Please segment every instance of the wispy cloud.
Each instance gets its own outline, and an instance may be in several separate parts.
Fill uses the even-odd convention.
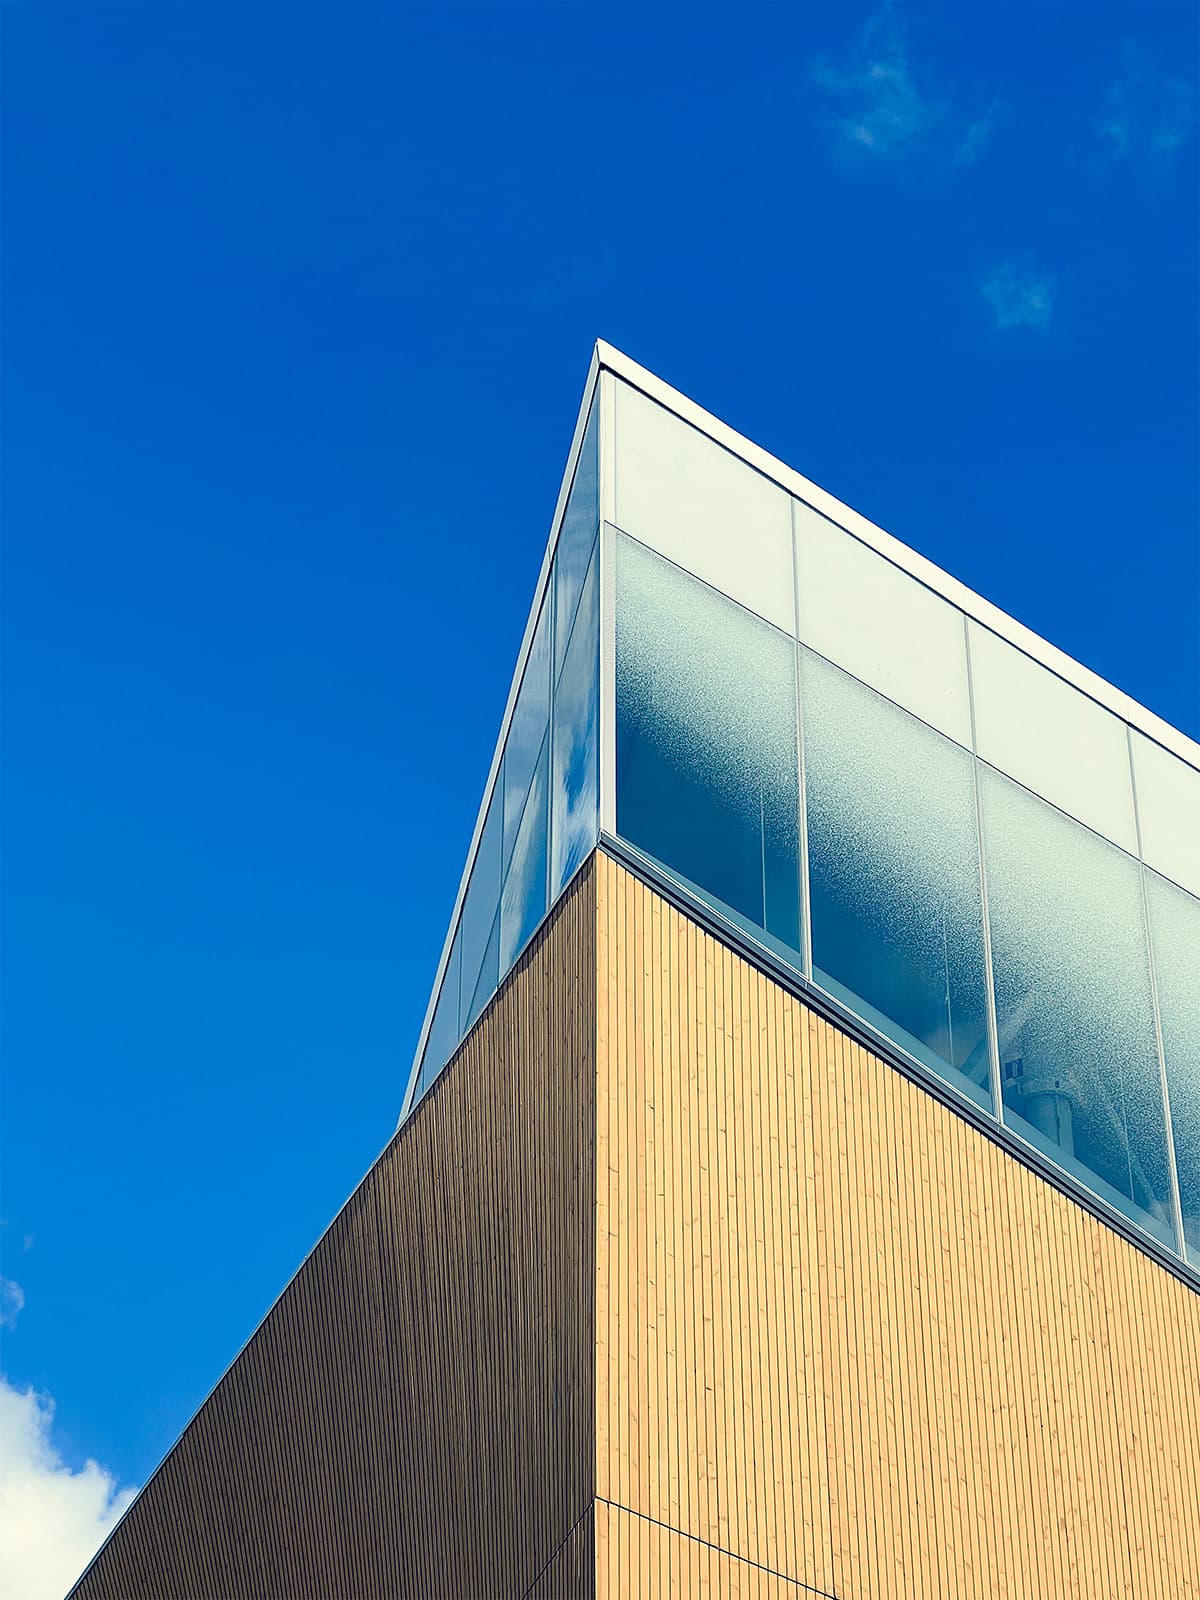
[[[1123,54],[1122,71],[1107,92],[1103,113],[1094,120],[1094,128],[1104,154],[1113,162],[1139,159],[1163,166],[1169,165],[1178,151],[1194,134],[1198,124],[1197,90],[1194,82],[1166,73],[1152,64],[1142,49],[1129,44]]]
[[[11,1330],[15,1328],[18,1316],[25,1304],[25,1297],[20,1285],[13,1280],[0,1276],[0,1327]]]
[[[837,65],[822,57],[812,64],[812,81],[825,97],[823,117],[842,153],[868,159],[896,161],[924,154],[953,165],[966,165],[978,158],[988,142],[998,107],[994,106],[975,118],[960,115],[933,86],[931,72],[915,69],[905,26],[888,5],[868,17],[843,62]]]
[[[1044,332],[1049,326],[1053,309],[1053,281],[1049,275],[1036,269],[1026,260],[1013,258],[1000,263],[981,282],[980,289],[991,309],[996,327],[1002,329],[1026,327]]]
[[[91,1460],[75,1473],[65,1464],[51,1439],[54,1403],[31,1389],[19,1390],[0,1377],[0,1593],[30,1600],[61,1600],[133,1498],[134,1489],[119,1489],[113,1476]]]

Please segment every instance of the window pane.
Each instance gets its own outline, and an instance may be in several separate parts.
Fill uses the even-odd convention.
[[[451,1057],[460,1042],[459,1025],[461,948],[459,934],[456,932],[423,1055],[418,1088],[418,1098],[423,1095]]]
[[[1196,895],[1200,895],[1200,773],[1142,735],[1134,731],[1132,739],[1137,804],[1144,860],[1152,867]]]
[[[691,426],[629,386],[616,383],[615,493],[617,522],[622,529],[790,633],[795,629],[794,587],[790,499],[785,491]]]
[[[814,979],[919,1060],[980,1104],[991,1107],[983,928],[972,756],[839,670],[806,651],[802,653],[802,693]]]
[[[627,538],[617,544],[616,693],[617,829],[624,838],[758,928],[764,928],[793,953],[799,949],[798,801],[794,642]]]
[[[507,867],[524,807],[532,773],[544,740],[548,723],[550,699],[550,649],[549,626],[550,606],[544,603],[539,617],[505,745],[503,778],[504,788],[504,833],[503,866]]]
[[[1200,901],[1151,873],[1146,874],[1154,961],[1159,1001],[1180,1195],[1188,1257],[1192,1265],[1200,1268]]]
[[[598,539],[593,548],[588,572],[555,690],[553,720],[552,878],[550,898],[553,903],[572,874],[595,846],[598,832],[598,676],[599,668]]]
[[[802,503],[796,502],[800,619],[799,636],[803,642],[969,749],[971,740],[963,614],[874,551]]]
[[[1138,853],[1125,724],[1060,678],[988,630],[971,621],[969,626],[978,755],[989,763],[1133,854]]]
[[[462,1003],[466,1008],[474,994],[485,952],[498,911],[500,894],[501,797],[503,774],[501,774],[488,811],[463,906],[461,921],[462,963],[461,983]]]
[[[593,401],[555,553],[554,582],[557,627],[554,672],[560,672],[578,600],[586,577],[588,563],[599,527],[598,403]]]
[[[1138,863],[1014,785],[982,766],[987,877],[1005,1120],[1031,1142],[1159,1238],[1172,1246],[1165,1133]]]
[[[500,974],[507,973],[546,912],[549,736],[543,742],[519,826],[502,896],[501,917]]]
[[[469,1010],[463,1020],[461,1032],[465,1036],[496,992],[499,986],[498,954],[499,946],[500,912],[497,908],[477,979]],[[465,1001],[465,986],[462,994]]]

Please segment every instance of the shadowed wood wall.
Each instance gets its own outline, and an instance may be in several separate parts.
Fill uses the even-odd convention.
[[[682,1593],[783,1593],[781,1579],[842,1600],[1115,1600],[1200,1596],[1200,1296],[980,1133],[700,929],[610,858],[598,864],[597,1359],[596,1495],[615,1509],[596,1519],[600,1594],[657,1592],[669,1551]],[[707,1545],[739,1559],[705,1567]]]
[[[595,1521],[597,1506],[593,1501],[528,1592],[527,1600],[562,1600],[566,1597],[589,1597],[595,1594],[596,1571]]]
[[[74,1590],[77,1600],[290,1600],[415,1595],[522,1595],[546,1567],[592,1501],[594,1466],[594,867],[583,871],[426,1100],[379,1159]]]

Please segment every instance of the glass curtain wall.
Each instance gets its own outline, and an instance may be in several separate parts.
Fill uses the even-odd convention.
[[[628,386],[616,383],[611,540],[614,544],[613,813],[616,833],[681,884],[1158,1240],[1200,1264],[1200,772],[1165,749],[688,424]]]
[[[412,1101],[424,1095],[489,1002],[594,844],[598,833],[599,445],[598,406],[593,402],[519,685],[458,917],[453,927]]]
[[[614,832],[695,896],[1154,1237],[1200,1268],[1200,769],[1128,723],[1042,664],[753,465],[610,373],[594,399],[440,976],[413,1098],[426,1093],[599,838],[602,786]],[[600,637],[613,641],[606,686],[600,683]],[[611,771],[600,772],[601,733],[611,740]]]

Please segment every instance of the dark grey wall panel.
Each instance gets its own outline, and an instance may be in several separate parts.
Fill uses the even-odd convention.
[[[290,1600],[415,1595],[523,1595],[537,1579],[587,1560],[578,1531],[594,1494],[595,1068],[595,862],[582,872],[423,1104],[390,1144],[76,1586],[73,1600]]]
[[[595,1534],[596,1504],[592,1502],[528,1592],[524,1600],[594,1600],[597,1584]]]

